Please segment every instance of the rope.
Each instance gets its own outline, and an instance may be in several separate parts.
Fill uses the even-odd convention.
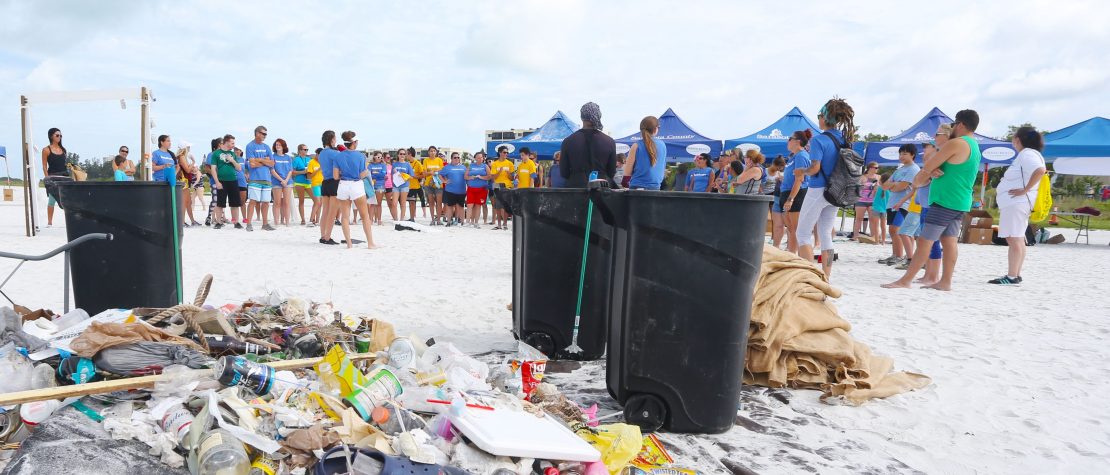
[[[207,274],[202,280],[195,297],[194,304],[181,304],[168,308],[162,310],[145,320],[147,324],[155,325],[164,321],[172,316],[180,314],[185,320],[189,328],[195,333],[199,340],[199,344],[203,347],[206,352],[211,352],[204,333],[200,326],[196,321],[196,315],[206,310],[201,307],[209,294],[213,279],[212,274]]]
[[[198,307],[203,305],[209,293],[213,279],[212,274],[206,274],[202,280],[195,297],[194,301],[194,305],[198,306]]]

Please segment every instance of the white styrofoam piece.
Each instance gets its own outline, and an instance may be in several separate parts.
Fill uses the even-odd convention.
[[[460,416],[447,411],[449,420],[460,432],[468,437],[476,446],[492,455],[566,461],[594,462],[600,460],[600,453],[592,446],[550,415],[541,418],[525,412],[499,409],[491,411],[472,408],[467,408]]]

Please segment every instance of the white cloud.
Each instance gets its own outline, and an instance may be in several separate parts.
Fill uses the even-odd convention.
[[[1110,74],[1108,70],[1097,70],[1090,68],[1063,68],[1052,67],[1035,71],[1025,72],[1008,77],[992,84],[987,88],[986,97],[994,99],[1009,100],[1050,100],[1069,97],[1103,88]]]
[[[1104,112],[1110,93],[1102,84],[1110,77],[1108,3],[1083,1],[1061,4],[1024,0],[998,5],[950,1],[866,3],[795,2],[785,6],[724,1],[525,1],[333,2],[322,5],[291,0],[228,2],[214,0],[141,2],[0,1],[0,17],[13,19],[0,34],[0,142],[18,149],[17,96],[30,90],[111,88],[147,85],[155,89],[158,130],[198,144],[225,132],[243,135],[260,122],[291,142],[315,145],[323,128],[358,130],[368,146],[438,145],[478,149],[484,129],[538,126],[557,109],[574,116],[586,100],[601,104],[608,132],[618,136],[633,132],[640,118],[673,107],[691,126],[709,137],[724,139],[745,135],[764,126],[795,105],[811,115],[833,94],[848,98],[864,131],[896,135],[936,105],[949,114],[966,107],[980,110],[983,134],[1001,134],[1008,124],[1028,121],[1056,129]],[[66,146],[86,157],[106,154],[122,143],[134,143],[137,110],[120,111],[109,104],[101,108],[54,106],[35,111],[36,132],[56,125],[66,130]]]

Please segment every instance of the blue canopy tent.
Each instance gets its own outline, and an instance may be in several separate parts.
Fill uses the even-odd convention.
[[[927,115],[905,131],[887,141],[867,143],[864,154],[865,161],[869,162],[873,161],[885,166],[898,165],[898,148],[906,143],[918,145],[918,153],[916,161],[920,163],[923,159],[923,149],[922,144],[932,141],[939,125],[943,123],[952,123],[954,120],[935,107]],[[975,139],[980,143],[984,164],[995,165],[1007,165],[1011,163],[1016,154],[1011,144],[974,133]]]
[[[554,153],[560,151],[562,140],[580,128],[579,124],[572,122],[562,111],[557,111],[545,124],[528,135],[516,140],[505,142],[487,142],[487,153],[491,156],[497,156],[496,149],[504,144],[509,147],[509,157],[513,159],[519,159],[519,148],[527,147],[538,155],[538,159],[552,160]]]
[[[1056,173],[1073,175],[1110,176],[1110,119],[1095,117],[1046,135],[1044,155],[1047,162],[1053,163],[1053,168]]]
[[[779,154],[788,155],[787,142],[793,132],[799,130],[811,129],[815,134],[820,132],[818,126],[800,111],[799,107],[794,107],[785,115],[770,125],[755,133],[744,137],[724,141],[724,149],[729,150],[738,148],[745,152],[750,149],[759,150],[765,157],[773,157]]]
[[[691,162],[696,154],[707,153],[714,157],[720,156],[722,148],[721,141],[707,138],[695,131],[679,117],[675,113],[672,109],[668,108],[666,112],[659,117],[660,126],[658,136],[667,146],[666,162]],[[616,140],[618,153],[627,153],[632,143],[641,139],[641,134],[637,132]]]

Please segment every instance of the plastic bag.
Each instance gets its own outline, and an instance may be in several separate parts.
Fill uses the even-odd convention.
[[[41,339],[23,331],[22,322],[22,318],[10,307],[0,308],[0,343],[14,343],[16,346],[26,348],[32,352],[37,351],[46,347],[48,343]]]
[[[14,392],[32,389],[32,375],[34,371],[34,367],[31,362],[16,351],[15,351],[13,343],[9,343],[0,349],[0,364],[0,393]]]
[[[173,346],[184,346],[198,351],[202,348],[191,340],[171,335],[159,329],[144,323],[106,323],[94,322],[69,344],[76,355],[90,358],[106,349],[126,344],[140,342],[166,342],[173,343]]]
[[[578,435],[595,447],[601,454],[601,460],[609,470],[610,474],[617,474],[639,454],[643,444],[643,439],[639,426],[619,423],[603,425],[592,430],[586,429],[579,429]]]
[[[447,386],[452,389],[467,390],[489,390],[490,386],[486,382],[489,376],[490,370],[488,365],[469,356],[460,351],[452,343],[437,343],[426,350],[420,358],[424,367],[433,365],[441,369],[447,376]]]
[[[144,342],[137,342],[104,349],[96,353],[92,358],[96,367],[117,375],[126,376],[158,374],[171,365],[179,364],[195,369],[207,368],[213,361],[203,354],[193,349],[170,343]]]

